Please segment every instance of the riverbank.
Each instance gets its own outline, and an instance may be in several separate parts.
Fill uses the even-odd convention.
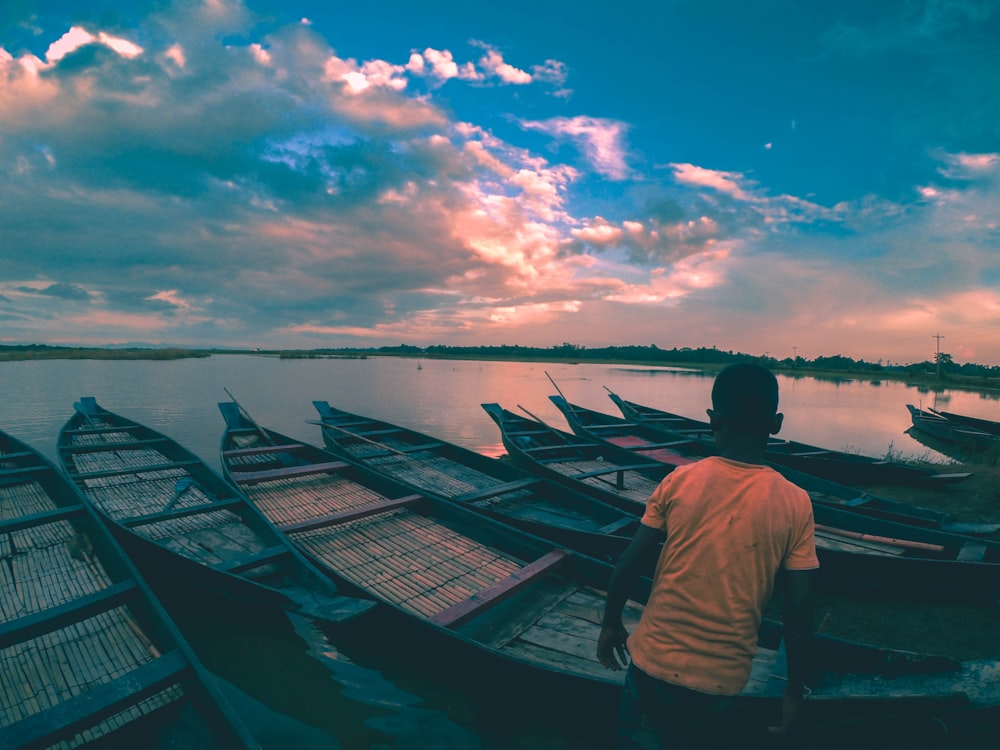
[[[483,352],[473,354],[430,352],[414,347],[406,347],[401,350],[262,350],[159,348],[102,348],[37,345],[0,345],[0,361],[68,359],[133,360],[170,360],[231,355],[274,357],[285,359],[367,359],[371,357],[392,357],[422,360],[493,361],[564,364],[592,364],[625,365],[716,372],[727,362],[674,361],[624,357],[581,357],[579,351],[565,353],[561,348],[534,354],[531,350],[508,355]],[[878,384],[884,381],[900,382],[930,392],[954,389],[983,393],[1000,394],[1000,375],[968,375],[897,368],[888,368],[861,363],[856,367],[833,369],[811,367],[807,364],[788,366],[779,361],[747,355],[747,359],[766,365],[775,373],[794,378],[809,377],[837,382],[863,381]]]

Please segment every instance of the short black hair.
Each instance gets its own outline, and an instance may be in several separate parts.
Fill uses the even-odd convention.
[[[751,434],[770,433],[778,405],[778,384],[774,375],[766,367],[750,363],[737,363],[726,367],[716,377],[712,391],[713,408],[719,418],[726,422],[736,431]]]

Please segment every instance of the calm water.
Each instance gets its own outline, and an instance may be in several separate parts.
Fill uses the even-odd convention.
[[[216,407],[228,388],[258,422],[303,441],[322,443],[311,401],[320,398],[347,410],[387,419],[491,455],[503,453],[495,426],[478,405],[494,401],[513,410],[520,406],[558,427],[566,425],[547,397],[556,391],[544,373],[550,373],[568,400],[616,415],[604,385],[625,398],[702,419],[713,380],[704,374],[648,367],[470,362],[376,358],[364,360],[281,360],[261,357],[219,356],[207,359],[170,362],[60,361],[0,363],[0,427],[32,444],[54,459],[57,432],[80,396],[93,395],[103,406],[145,423],[177,439],[217,468],[222,420]],[[305,621],[292,624],[233,622],[222,613],[179,608],[175,613],[205,662],[224,679],[235,703],[268,747],[327,748],[600,748],[613,719],[614,707],[578,705],[572,696],[560,695],[529,701],[520,686],[499,684],[467,664],[450,662],[410,641],[401,629],[321,631]],[[927,393],[896,383],[835,382],[781,377],[784,436],[823,446],[883,457],[889,451],[907,456],[947,460],[908,435],[907,402],[1000,420],[1000,400],[962,392]]]

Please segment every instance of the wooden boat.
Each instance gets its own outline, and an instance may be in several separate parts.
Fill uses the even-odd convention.
[[[489,516],[576,550],[605,559],[615,558],[624,549],[638,525],[635,515],[501,461],[407,428],[336,409],[324,401],[314,401],[327,450],[349,461],[361,464],[408,486],[415,491],[469,507]]]
[[[76,411],[60,431],[57,448],[64,469],[150,579],[164,586],[189,590],[193,585],[213,597],[222,594],[232,602],[258,608],[263,605],[328,621],[346,620],[370,609],[373,603],[339,595],[333,583],[317,569],[239,493],[195,455],[159,432],[100,407],[92,397],[83,398],[75,405]]]
[[[937,486],[961,482],[970,477],[971,472],[940,472],[862,455],[832,450],[771,436],[768,441],[766,457],[769,462],[843,484],[922,485]],[[708,449],[714,449],[714,439],[708,422],[689,418],[624,399],[609,390],[610,397],[626,419],[705,442]]]
[[[992,435],[1000,436],[1000,422],[979,418],[962,415],[947,411],[931,409],[931,411],[945,417],[951,422],[956,423],[965,427],[969,427],[986,432]]]
[[[839,487],[822,479],[781,467],[773,467],[810,494],[817,526],[817,543],[823,565],[820,578],[829,585],[890,589],[895,592],[940,597],[995,598],[1000,591],[1000,542],[926,527],[902,523],[862,513],[827,500],[827,489]],[[567,402],[560,396],[550,396],[576,434],[607,443],[611,447],[623,447],[639,455],[656,457],[664,450],[675,451],[691,444],[688,440],[664,441],[664,432]]]
[[[964,450],[970,452],[979,452],[1000,444],[1000,436],[974,426],[954,421],[943,415],[934,411],[922,409],[907,403],[907,408],[910,412],[913,428],[936,438],[959,446]]]
[[[649,497],[673,466],[635,453],[555,428],[537,419],[527,419],[492,402],[481,406],[499,427],[502,441],[510,458],[522,468],[566,484],[636,514],[641,514]],[[692,463],[695,459],[677,455],[676,463]]]
[[[1000,523],[990,523],[957,521],[945,512],[890,499],[809,473],[799,471],[784,463],[772,461],[768,454],[768,463],[792,481],[809,490],[815,503],[834,506],[857,513],[896,522],[957,533],[975,535],[987,535],[1000,531]],[[631,442],[634,448],[636,440],[663,444],[654,457],[670,462],[673,452],[689,456],[715,455],[714,440],[695,438],[690,432],[672,432],[661,421],[647,420],[636,412],[632,418],[617,417],[569,403],[561,395],[550,397],[567,419],[573,418],[577,424],[571,429],[598,437],[605,435],[618,444]],[[650,449],[644,448],[643,452],[648,454]]]
[[[245,729],[137,571],[69,481],[37,451],[0,430],[0,748],[75,747],[94,741],[111,742],[118,746],[149,746],[149,741],[185,721],[194,735],[218,747],[257,747],[257,743]]]
[[[449,501],[411,492],[411,488],[355,463],[332,461],[330,454],[249,421],[233,403],[219,404],[227,422],[220,453],[228,477],[246,491],[251,500],[341,585],[366,592],[398,616],[401,627],[410,627],[409,639],[430,632],[471,659],[483,656],[493,670],[514,668],[520,680],[555,680],[559,688],[590,688],[606,703],[617,701],[624,673],[607,671],[596,660],[596,645],[611,566],[560,547]],[[931,712],[989,705],[998,702],[997,664],[989,661],[962,663],[938,656],[885,649],[823,636],[816,638],[812,700],[817,718],[834,714]],[[745,717],[772,716],[784,687],[780,625],[769,621],[762,627],[761,641],[751,677],[740,699]],[[626,607],[624,621],[631,630],[637,624],[649,586],[644,581]]]

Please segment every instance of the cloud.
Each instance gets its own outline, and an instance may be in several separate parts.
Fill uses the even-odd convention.
[[[521,128],[545,133],[557,138],[567,138],[574,142],[584,153],[595,170],[610,179],[623,180],[629,176],[630,171],[627,165],[624,138],[628,128],[624,122],[585,116],[579,116],[571,118],[558,117],[540,121],[518,120]]]

